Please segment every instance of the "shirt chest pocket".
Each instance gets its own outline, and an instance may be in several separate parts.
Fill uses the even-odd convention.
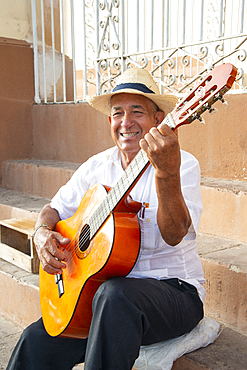
[[[139,216],[140,227],[141,233],[141,245],[142,251],[149,251],[153,250],[157,248],[156,242],[157,240],[157,236],[159,236],[159,229],[157,223],[157,209],[156,207],[150,208],[145,208],[145,211],[140,213]]]

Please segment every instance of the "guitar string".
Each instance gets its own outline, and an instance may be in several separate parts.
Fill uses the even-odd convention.
[[[111,212],[119,202],[123,196],[123,194],[127,191],[126,188],[129,188],[133,181],[132,179],[137,177],[135,176],[140,173],[140,169],[138,165],[138,160],[129,169],[129,174],[125,173],[125,176],[122,176],[114,188],[111,189],[107,196],[91,217],[89,221],[89,228],[86,233],[85,231],[82,238],[80,235],[79,241],[79,245],[78,250],[81,250],[82,245],[86,244],[86,241],[90,239],[90,230],[92,230],[93,237],[95,234],[103,224],[109,216]],[[142,155],[142,170],[146,163],[146,158]],[[113,201],[113,197],[115,197],[115,202]],[[117,192],[114,190],[117,189]],[[130,181],[130,177],[132,178]]]
[[[128,175],[133,175],[130,177],[134,178],[140,173],[142,169],[140,171],[138,159],[132,165],[132,161],[128,168],[129,172],[125,171],[125,174],[120,179],[116,185],[116,187],[111,189],[107,196],[98,208],[91,217],[91,219],[96,218],[96,221],[93,221],[97,228],[91,228],[97,232],[98,230],[107,219],[111,211],[115,206],[115,204],[119,202],[119,198],[121,198],[122,193],[120,187],[126,190],[126,184],[128,188],[128,186],[132,183]],[[90,225],[86,232],[84,232],[83,237],[79,236],[79,243],[71,243],[76,240],[76,236],[71,242],[68,246],[72,245],[71,252],[71,256],[68,261],[70,262],[73,258],[73,254],[74,255],[78,254],[75,252],[81,252],[82,247],[88,239],[90,242]],[[140,151],[142,156],[141,159],[142,162],[145,162],[146,157],[145,152]],[[180,112],[174,111],[173,114],[173,118],[175,121]],[[103,205],[107,201],[108,211],[104,211]],[[110,201],[113,201],[112,194],[114,195],[115,199],[115,203],[110,204]],[[106,218],[104,212],[108,212]],[[119,185],[121,181],[123,186]],[[102,218],[101,213],[104,213]],[[118,193],[116,195],[116,188]],[[166,118],[165,121],[169,122]],[[144,153],[144,158],[142,157]]]
[[[91,230],[93,237],[110,215],[112,211],[126,193],[133,183],[137,176],[141,173],[145,166],[148,161],[146,154],[142,149],[140,151],[135,158],[127,168],[123,176],[119,180],[115,186],[111,189],[106,197],[90,218],[89,223],[84,225],[81,230],[79,235],[78,228],[77,234],[70,242],[65,249],[70,252],[67,263],[70,263],[73,258],[77,254],[82,251],[82,247],[88,240],[90,243],[90,238]],[[90,226],[84,231],[82,235],[81,234],[86,225]],[[78,242],[76,241],[78,238]]]
[[[108,209],[113,210],[112,205],[110,207],[109,199],[112,200],[112,191],[116,199],[116,205],[119,201],[119,193],[121,196],[121,186],[120,181],[122,184],[124,190],[126,185],[126,179],[128,187],[139,172],[140,173],[139,165],[139,161],[146,162],[146,153],[141,150],[127,168],[123,175],[117,183],[115,188],[119,192],[118,197],[113,187],[106,198],[106,200],[108,203]],[[90,225],[86,234],[85,232],[83,238],[79,238],[79,248],[76,244],[75,248],[81,250],[81,246],[90,238]],[[101,226],[105,221],[109,215],[108,213],[106,218],[104,214],[101,218],[101,223],[97,223],[97,216],[96,219],[96,226],[97,224],[96,232]],[[176,108],[171,112],[174,121],[176,121],[180,113]],[[169,121],[168,117],[165,117],[165,121],[169,126]],[[175,125],[174,129],[176,129],[178,124]],[[99,210],[99,206],[95,213]],[[104,200],[101,205],[106,201]],[[133,179],[130,181],[130,177]],[[114,206],[114,201],[113,204]],[[101,209],[102,211],[102,206]]]
[[[79,246],[78,247],[77,237],[78,239],[77,235],[72,239],[71,239],[70,243],[65,246],[64,250],[65,254],[68,258],[66,262],[68,264],[69,264],[74,260],[74,256],[76,256],[81,250]],[[90,234],[89,232],[89,234],[88,237]]]

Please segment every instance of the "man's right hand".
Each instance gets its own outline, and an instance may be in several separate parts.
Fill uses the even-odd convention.
[[[65,252],[65,248],[58,248],[58,246],[65,246],[71,242],[68,238],[64,238],[61,234],[55,231],[52,231],[45,227],[41,227],[36,233],[34,238],[34,242],[39,258],[43,270],[47,272],[52,275],[61,274],[66,267],[66,263],[67,259]]]
[[[61,247],[61,246],[65,246],[70,243],[70,239],[63,237],[59,232],[52,231],[45,227],[41,227],[36,233],[34,238],[34,242],[38,255],[43,270],[50,274],[61,274],[62,270],[66,268],[65,262],[67,261],[67,257],[65,253],[65,248]]]
[[[66,255],[66,250],[65,246],[71,242],[68,238],[64,238],[61,234],[55,231],[52,231],[60,220],[58,212],[48,204],[44,206],[44,207],[39,214],[36,224],[37,231],[36,231],[33,239],[38,255],[43,270],[50,274],[61,274],[62,270],[66,268],[66,262],[68,258]],[[40,226],[44,224],[45,226]]]

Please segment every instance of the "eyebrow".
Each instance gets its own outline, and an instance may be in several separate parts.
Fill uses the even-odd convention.
[[[136,109],[136,108],[145,110],[145,109],[142,105],[136,104],[134,104],[129,107],[133,109],[133,108]],[[116,111],[117,110],[119,110],[123,108],[120,106],[113,106],[112,109],[112,110]]]

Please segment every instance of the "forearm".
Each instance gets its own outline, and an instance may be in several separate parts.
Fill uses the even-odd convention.
[[[67,245],[70,241],[68,238],[64,238],[59,232],[54,231],[56,224],[60,219],[58,212],[54,209],[48,204],[43,208],[38,217],[36,224],[36,230],[34,237],[34,243],[41,263],[43,270],[51,274],[62,273],[62,269],[66,268],[66,264],[67,258],[64,252],[64,248],[58,248],[58,245],[63,246]],[[47,224],[47,226],[38,227],[43,224]]]
[[[42,224],[46,224],[49,225],[50,229],[53,230],[54,230],[55,227],[57,222],[60,221],[60,218],[57,211],[50,206],[50,204],[47,204],[41,211],[38,216],[35,227],[36,226],[37,227]]]
[[[143,140],[140,141],[140,146],[147,154],[150,161],[154,168],[155,172],[156,189],[158,198],[157,220],[160,231],[163,238],[169,245],[177,245],[187,233],[191,223],[191,218],[182,193],[180,181],[180,173],[181,157],[180,148],[177,136],[166,124],[162,124],[155,128],[151,128],[148,134],[145,135]]]
[[[191,224],[191,220],[189,212],[182,194],[179,175],[172,177],[168,179],[156,178],[156,187],[159,204],[157,212],[157,220],[160,231],[162,236],[166,243],[173,246],[177,245],[187,233],[189,228]]]

